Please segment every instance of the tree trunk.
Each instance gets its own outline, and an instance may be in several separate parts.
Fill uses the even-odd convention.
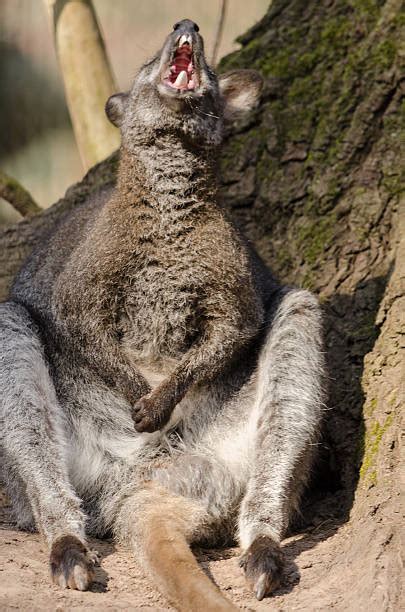
[[[265,18],[240,39],[243,48],[221,61],[220,71],[237,67],[258,68],[266,78],[263,99],[257,111],[228,135],[221,163],[223,202],[281,280],[310,288],[318,294],[325,307],[325,336],[328,355],[330,392],[319,464],[304,514],[307,533],[294,550],[298,553],[315,546],[322,563],[307,571],[305,589],[298,587],[278,599],[283,609],[324,609],[332,605],[338,609],[397,610],[400,596],[398,543],[400,519],[398,501],[401,362],[404,356],[404,329],[399,316],[405,311],[405,241],[399,241],[405,227],[405,202],[401,172],[405,126],[404,18],[401,0],[288,0],[274,0]],[[101,185],[113,182],[116,157],[93,169],[80,185],[73,187],[64,199],[44,214],[1,232],[0,291],[5,298],[6,288],[22,260],[38,238],[39,227]]]

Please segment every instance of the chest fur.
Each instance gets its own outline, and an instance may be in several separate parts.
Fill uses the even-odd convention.
[[[119,331],[126,348],[132,352],[138,361],[153,362],[165,358],[179,359],[190,347],[200,333],[199,307],[202,294],[201,277],[196,269],[191,270],[183,261],[176,262],[164,259],[138,267],[134,272],[129,289],[122,303],[119,319]]]

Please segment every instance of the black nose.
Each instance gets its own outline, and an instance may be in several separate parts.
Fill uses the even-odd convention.
[[[188,19],[185,19],[175,23],[173,27],[173,30],[186,33],[193,32],[198,32],[199,30],[199,26],[194,22]]]

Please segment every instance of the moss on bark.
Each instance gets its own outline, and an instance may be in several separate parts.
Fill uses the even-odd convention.
[[[378,335],[375,319],[392,263],[392,238],[399,198],[404,187],[402,149],[405,138],[403,90],[405,28],[400,2],[364,0],[325,2],[294,0],[286,2],[275,0],[263,20],[239,39],[243,48],[222,60],[220,71],[236,68],[257,68],[266,78],[262,103],[247,123],[241,124],[227,141],[222,159],[223,200],[256,245],[264,258],[282,279],[312,289],[326,306],[326,338],[331,379],[330,406],[334,412],[326,420],[326,438],[337,474],[336,480],[347,492],[350,505],[361,462],[357,454],[358,447],[367,448],[367,419],[363,419],[364,394],[360,383],[364,356],[371,350]],[[235,207],[234,193],[240,194]]]

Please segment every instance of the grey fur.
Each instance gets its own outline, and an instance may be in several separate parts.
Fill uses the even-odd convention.
[[[88,532],[100,535],[112,529],[120,539],[133,545],[141,560],[159,574],[148,551],[151,520],[158,513],[188,542],[218,542],[237,536],[253,565],[246,574],[259,598],[271,590],[270,569],[261,571],[266,539],[270,537],[269,556],[282,538],[308,478],[321,418],[323,365],[320,310],[316,299],[307,291],[280,287],[217,204],[214,169],[216,149],[222,139],[224,120],[253,106],[260,91],[258,75],[249,71],[235,71],[218,80],[205,63],[201,38],[186,19],[179,30],[192,32],[195,62],[201,84],[197,92],[184,94],[164,90],[160,77],[180,32],[170,34],[161,52],[141,70],[130,93],[110,100],[106,112],[123,133],[118,188],[95,196],[58,220],[23,267],[12,289],[10,302],[0,305],[0,357],[2,470],[20,526],[36,525],[53,547],[53,565],[60,563],[72,535],[85,544],[85,513]],[[55,573],[57,583],[86,589],[90,578],[71,579],[69,568],[77,559],[84,577],[88,563],[75,543],[64,569]],[[157,577],[158,585],[173,598],[163,579]]]

